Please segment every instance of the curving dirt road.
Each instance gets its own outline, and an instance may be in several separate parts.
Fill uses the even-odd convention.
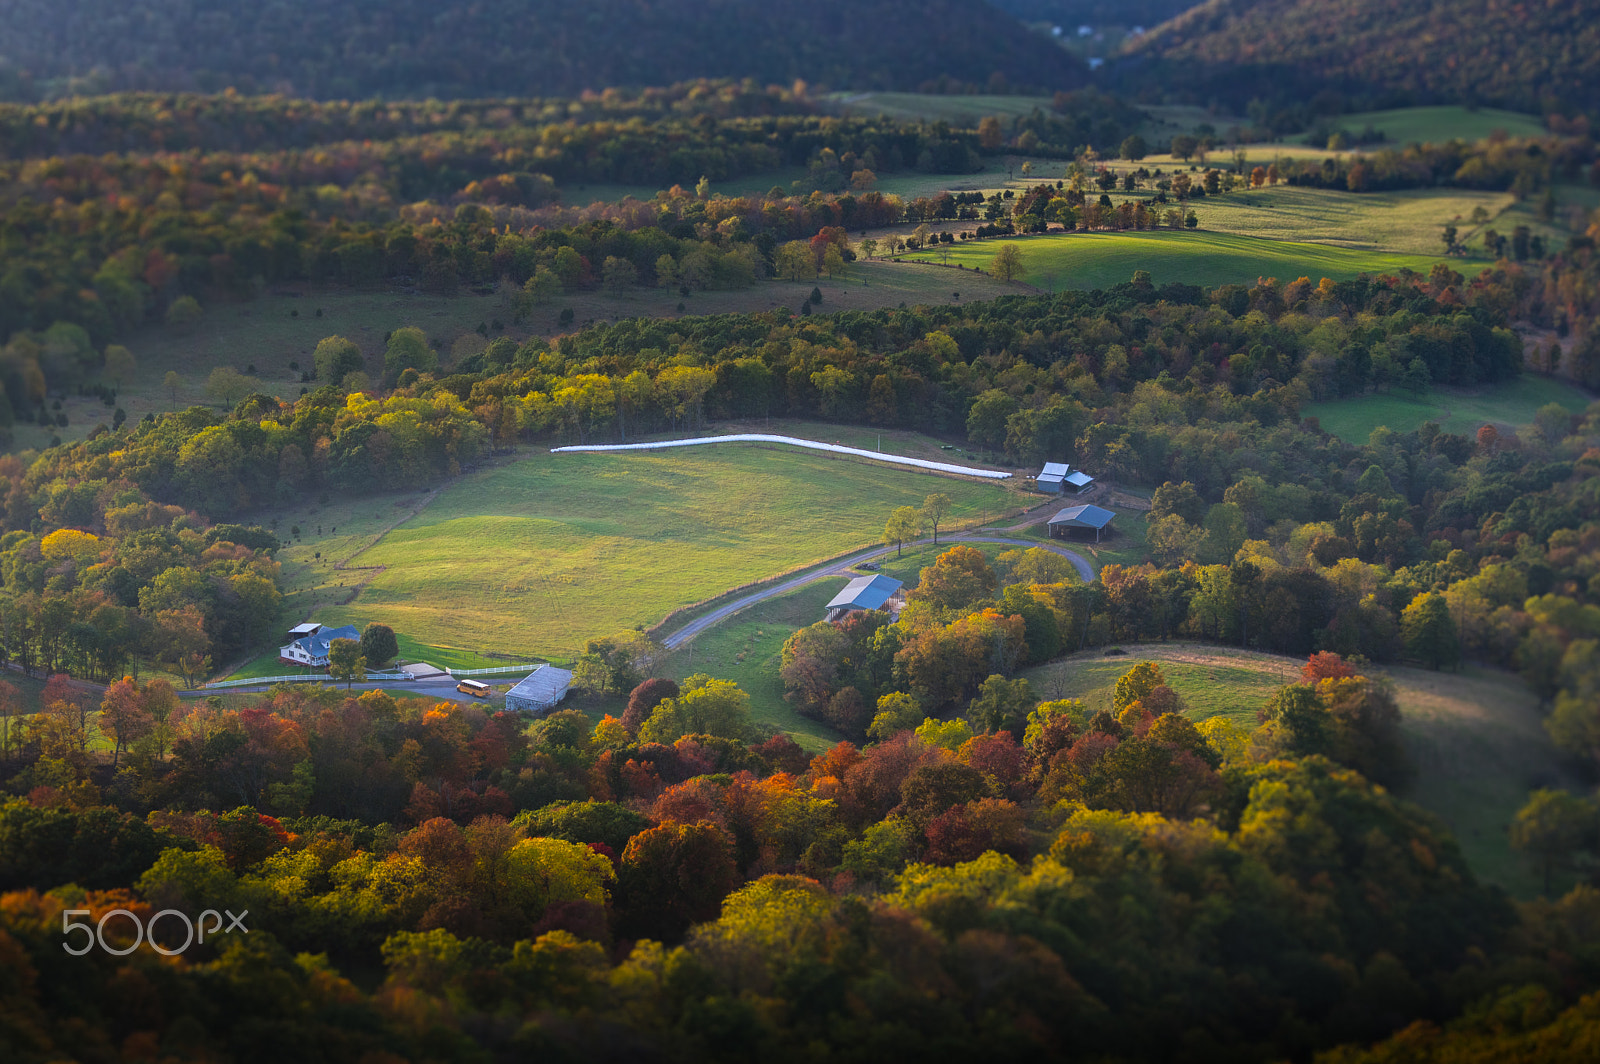
[[[858,564],[888,555],[894,548],[877,547],[842,559],[825,569],[811,571],[736,600],[686,624],[660,640],[667,649],[676,649],[689,639],[733,614],[762,601],[793,591],[821,577],[845,575]],[[956,533],[945,537],[947,542],[977,542],[1007,544],[1022,547],[1041,547],[1067,558],[1086,582],[1092,581],[1095,575],[1091,564],[1076,552],[1052,543],[970,533]],[[930,538],[916,542],[932,542]]]

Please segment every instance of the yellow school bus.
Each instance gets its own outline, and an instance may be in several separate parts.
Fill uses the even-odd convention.
[[[457,691],[477,697],[487,697],[492,693],[492,689],[489,685],[470,679],[462,679],[458,682]]]

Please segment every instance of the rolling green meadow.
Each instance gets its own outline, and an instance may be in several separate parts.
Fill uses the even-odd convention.
[[[1301,411],[1303,417],[1316,418],[1323,429],[1351,443],[1364,443],[1375,428],[1386,427],[1399,432],[1409,432],[1432,420],[1444,431],[1471,436],[1483,424],[1518,427],[1529,424],[1540,407],[1553,402],[1577,414],[1591,401],[1577,386],[1558,379],[1524,375],[1514,381],[1481,390],[1435,389],[1416,399],[1397,393],[1331,400],[1307,404]]]
[[[1501,132],[1513,137],[1541,136],[1548,131],[1538,116],[1492,108],[1477,108],[1455,105],[1443,105],[1354,113],[1338,116],[1335,127],[1356,134],[1369,127],[1384,134],[1387,139],[1385,146],[1401,147],[1415,142],[1430,143],[1452,140],[1477,141]]]
[[[976,94],[972,95],[954,95],[896,92],[841,93],[824,96],[824,103],[832,110],[865,117],[885,116],[898,121],[946,121],[954,125],[971,128],[986,116],[1014,117],[1027,115],[1037,108],[1048,112],[1053,104],[1050,96],[1041,96]]]
[[[1426,273],[1439,257],[1276,240],[1210,231],[1184,232],[1164,230],[1151,232],[1055,234],[1000,240],[986,240],[954,245],[948,255],[950,264],[987,270],[1001,245],[1014,242],[1021,251],[1025,268],[1024,281],[1040,289],[1095,289],[1125,282],[1138,270],[1149,270],[1156,285],[1172,282],[1210,286],[1232,283],[1253,283],[1258,277],[1271,276],[1291,280],[1298,277],[1348,279],[1364,273],[1396,272],[1404,267]],[[938,259],[920,252],[916,259],[900,263],[907,269],[937,268]],[[1454,268],[1464,269],[1472,263],[1451,259]]]
[[[1528,864],[1510,849],[1506,828],[1533,788],[1567,783],[1556,768],[1558,756],[1545,730],[1537,698],[1516,675],[1473,667],[1456,674],[1401,667],[1369,668],[1367,672],[1391,681],[1402,713],[1402,732],[1416,771],[1412,784],[1400,794],[1438,816],[1454,833],[1470,865],[1481,876],[1520,897],[1537,896],[1541,885]],[[1092,710],[1109,707],[1116,679],[1141,660],[1155,661],[1187,706],[1187,715],[1197,721],[1226,715],[1247,731],[1257,727],[1256,714],[1282,685],[1299,681],[1299,659],[1202,644],[1127,644],[1127,654],[1107,657],[1103,651],[1078,653],[1023,672],[1040,698],[1082,698]]]
[[[288,612],[336,624],[381,621],[423,647],[570,659],[587,639],[657,622],[672,610],[784,571],[874,543],[890,510],[944,491],[956,502],[950,524],[977,521],[1021,506],[1011,488],[777,448],[731,445],[642,454],[532,454],[458,478],[434,493],[332,504],[279,521],[302,527],[303,539],[281,553],[291,594]]]
[[[1453,189],[1434,189],[1354,194],[1335,190],[1281,185],[1208,197],[1192,205],[1204,230],[1284,241],[1311,242],[1367,250],[1379,250],[1437,258],[1442,250],[1442,226],[1455,222],[1463,232],[1471,227],[1464,221],[1481,205],[1493,218],[1514,205],[1514,198],[1509,194]],[[1487,225],[1506,229],[1492,221]]]

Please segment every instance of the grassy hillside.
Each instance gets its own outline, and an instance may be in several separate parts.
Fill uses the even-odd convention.
[[[988,240],[956,245],[949,253],[949,264],[987,270],[1002,243],[1017,243],[1026,267],[1025,281],[1039,288],[1095,289],[1127,281],[1137,269],[1150,271],[1156,285],[1176,281],[1207,286],[1231,283],[1252,283],[1260,276],[1348,279],[1363,273],[1394,272],[1405,266],[1425,273],[1439,257],[1274,240],[1217,232],[1152,232],[1060,234],[1019,238],[1013,241]],[[929,269],[938,267],[902,263],[902,269]],[[939,262],[931,253],[918,256],[918,261]],[[1205,225],[1207,205],[1196,208]],[[1468,265],[1460,260],[1452,260],[1458,270]]]
[[[1510,849],[1505,831],[1532,788],[1567,783],[1555,770],[1557,755],[1544,730],[1536,699],[1516,677],[1494,671],[1470,669],[1462,675],[1398,667],[1370,670],[1394,683],[1408,751],[1418,772],[1406,795],[1450,826],[1475,873],[1523,897],[1536,895],[1541,885],[1528,866]],[[1131,644],[1125,656],[1106,657],[1101,653],[1078,654],[1024,673],[1042,698],[1082,698],[1093,708],[1109,704],[1116,678],[1141,660],[1155,660],[1196,721],[1224,714],[1248,729],[1256,726],[1255,713],[1279,686],[1298,680],[1299,660],[1200,644]]]
[[[62,6],[35,0],[8,3],[0,56],[12,70],[11,91],[60,91],[69,87],[242,89],[326,98],[446,98],[578,93],[613,86],[663,85],[703,76],[743,78],[786,85],[800,78],[844,87],[912,89],[945,76],[959,83],[986,84],[997,71],[1013,85],[1067,87],[1085,80],[1084,66],[1047,40],[976,0],[787,0],[734,6],[712,0],[656,4],[641,0],[590,0],[582,4],[549,0],[425,3],[415,0],[364,0],[330,5],[298,0],[263,6],[208,0],[151,0],[134,6],[98,0]],[[858,46],[892,29],[894,39],[865,57]],[[981,17],[983,33],[970,32]]]
[[[775,573],[875,542],[892,507],[920,503],[927,494],[944,491],[955,500],[954,522],[1005,512],[1014,503],[1011,489],[854,461],[833,460],[793,449],[733,445],[646,454],[532,454],[450,482],[436,493],[328,503],[280,515],[279,529],[300,526],[302,539],[282,553],[293,613],[336,624],[382,621],[421,645],[569,658],[587,639],[658,621],[672,610]]]
[[[1547,101],[1590,107],[1600,87],[1600,1],[1586,0],[1530,5],[1481,0],[1426,0],[1401,6],[1381,0],[1209,0],[1129,43],[1128,87],[1159,85],[1169,94],[1190,94],[1198,103],[1218,99],[1240,106],[1254,97],[1303,103],[1324,89],[1356,99],[1408,96],[1416,103],[1477,101],[1534,113]]]
[[[1486,423],[1514,427],[1529,424],[1540,407],[1554,402],[1575,413],[1588,406],[1589,396],[1565,381],[1526,375],[1512,382],[1477,391],[1450,389],[1430,391],[1417,400],[1401,394],[1376,395],[1312,403],[1303,408],[1301,416],[1317,418],[1322,428],[1351,443],[1364,443],[1376,427],[1384,426],[1399,432],[1412,431],[1428,421],[1436,421],[1444,431],[1470,435]]]
[[[898,121],[946,121],[970,129],[986,116],[1014,117],[1027,115],[1037,108],[1048,112],[1053,100],[1048,96],[976,94],[972,95],[952,95],[900,92],[838,92],[825,97],[824,102],[830,109],[863,117],[885,116]]]
[[[1207,198],[1195,209],[1207,230],[1276,240],[1320,243],[1432,257],[1444,248],[1440,237],[1444,225],[1454,223],[1464,232],[1472,227],[1465,221],[1479,205],[1493,217],[1515,204],[1511,194],[1448,189],[1440,189],[1358,194],[1333,190],[1280,186]],[[1507,226],[1491,221],[1488,225],[1508,232]]]
[[[1387,145],[1402,146],[1412,143],[1435,143],[1454,139],[1477,141],[1502,131],[1512,137],[1539,136],[1546,132],[1544,123],[1535,115],[1494,108],[1481,108],[1456,105],[1441,105],[1353,113],[1337,116],[1330,124],[1353,134],[1370,128],[1385,135]]]

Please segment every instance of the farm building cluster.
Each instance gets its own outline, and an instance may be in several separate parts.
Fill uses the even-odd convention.
[[[1068,463],[1046,463],[1041,471],[1035,478],[1035,483],[1041,490],[1057,494],[1074,494],[1081,495],[1089,491],[1095,483],[1095,478],[1080,470],[1073,471]]]

